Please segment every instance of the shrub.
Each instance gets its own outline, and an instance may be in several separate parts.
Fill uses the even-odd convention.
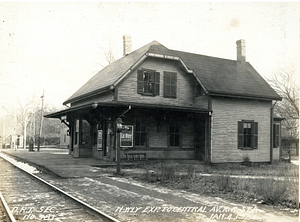
[[[157,178],[160,178],[163,182],[163,180],[167,181],[172,180],[176,178],[177,174],[176,164],[172,163],[173,162],[169,163],[162,161],[164,162],[161,162],[160,166],[156,166],[157,172]]]
[[[142,178],[148,181],[152,180],[151,179],[151,175],[149,170],[146,166],[144,169],[144,172]]]
[[[285,181],[281,181],[270,178],[268,179],[257,179],[256,181],[256,185],[255,189],[256,193],[262,197],[265,203],[277,204],[282,201],[287,197],[287,182]]]
[[[188,164],[187,169],[187,174],[188,178],[195,178],[195,166],[192,164]]]
[[[243,158],[243,162],[241,164],[245,166],[252,166],[252,162],[250,160],[248,156],[247,156]]]
[[[175,179],[176,175],[176,168],[175,164],[171,163],[166,163],[162,162],[161,165],[161,173],[160,175],[162,180],[171,180]]]
[[[222,175],[224,176],[220,176],[216,177],[215,182],[218,187],[219,190],[222,191],[232,191],[232,182],[230,176],[231,175]]]

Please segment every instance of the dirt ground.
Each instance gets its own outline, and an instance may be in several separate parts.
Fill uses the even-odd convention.
[[[95,207],[115,217],[121,221],[220,221],[228,221],[232,220],[245,221],[259,221],[282,222],[298,221],[298,211],[294,209],[276,207],[257,203],[246,203],[241,200],[230,200],[211,195],[200,195],[186,190],[173,188],[157,183],[150,183],[142,181],[142,170],[138,169],[123,169],[124,176],[112,176],[115,170],[114,168],[97,168],[92,170],[99,172],[100,177],[94,178],[90,178],[86,177],[82,178],[58,179],[50,178],[51,183],[55,184],[73,195]]]
[[[76,173],[72,172],[80,169],[68,167],[67,173],[71,172],[72,177],[59,178],[45,173],[36,173],[46,180],[98,209],[122,221],[189,221],[228,221],[232,220],[243,221],[251,221],[282,222],[298,221],[298,209],[262,204],[257,200],[253,202],[247,202],[240,198],[232,199],[218,194],[195,192],[198,190],[203,190],[203,186],[193,190],[175,186],[174,183],[167,183],[157,180],[153,182],[145,180],[145,169],[141,168],[128,168],[122,169],[123,176],[114,176],[115,168],[111,167],[104,168],[98,167],[85,167],[83,171],[75,177]],[[59,168],[59,162],[55,165]],[[54,159],[57,159],[57,153]]]

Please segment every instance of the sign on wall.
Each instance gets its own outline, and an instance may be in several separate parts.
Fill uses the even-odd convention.
[[[125,128],[125,129],[121,131],[120,136],[120,142],[121,140],[120,145],[122,147],[133,147],[133,126],[128,125],[123,127]]]
[[[102,140],[103,142],[102,135],[102,130],[98,130],[98,135],[97,146],[97,150],[102,150],[102,143],[103,145]]]

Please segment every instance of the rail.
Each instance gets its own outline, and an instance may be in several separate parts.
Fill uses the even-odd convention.
[[[55,191],[60,193],[73,201],[74,201],[80,205],[86,210],[94,215],[101,217],[104,221],[113,222],[120,222],[120,221],[97,209],[84,202],[73,196],[64,191],[57,187],[44,180],[20,167],[14,163],[8,158],[7,159],[5,155],[1,155],[1,157],[16,167],[30,176],[39,182],[40,182],[46,185]]]
[[[1,202],[4,208],[4,210],[6,213],[8,217],[8,220],[11,222],[16,222],[16,221],[7,204],[1,192],[0,191],[0,196]]]

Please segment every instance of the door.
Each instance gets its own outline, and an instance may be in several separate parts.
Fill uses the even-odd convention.
[[[91,157],[92,151],[91,129],[91,125],[87,120],[83,119],[82,119],[80,124],[81,124],[79,128],[79,156],[82,157]]]
[[[73,144],[73,156],[75,157],[79,157],[79,121],[80,123],[79,119],[75,119],[74,125],[73,136],[72,140]]]

